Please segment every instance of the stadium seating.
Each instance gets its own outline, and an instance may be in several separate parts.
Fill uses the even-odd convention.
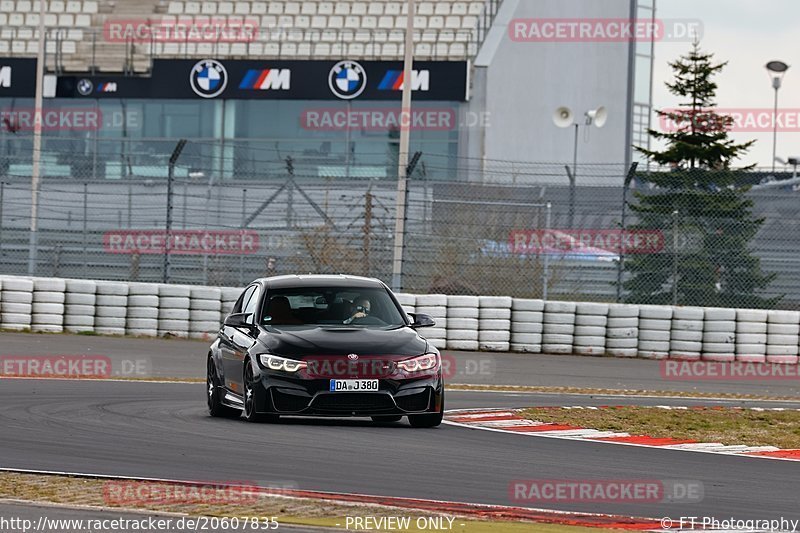
[[[56,57],[60,68],[69,71],[86,71],[92,64],[101,71],[120,71],[127,56],[135,61],[127,67],[138,71],[148,69],[151,57],[187,57],[207,55],[224,58],[308,58],[337,59],[345,56],[366,59],[401,59],[408,10],[405,0],[285,0],[267,1],[245,0],[223,1],[197,0],[117,0],[113,2],[99,2],[95,0],[51,0],[46,3],[45,23],[49,68]],[[415,27],[415,56],[421,59],[463,59],[477,52],[478,27],[488,0],[429,0],[416,2]],[[103,29],[107,21],[140,18],[163,24],[201,24],[212,19],[232,24],[247,21],[258,25],[257,37],[250,42],[226,42],[221,39],[215,42],[138,42],[133,45],[133,54],[126,54],[129,44],[106,41]],[[13,56],[35,56],[38,44],[39,0],[0,0],[0,53]]]

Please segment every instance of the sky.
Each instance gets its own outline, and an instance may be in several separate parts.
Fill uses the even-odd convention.
[[[779,108],[800,110],[800,0],[656,0],[656,16],[661,19],[699,19],[703,25],[702,49],[714,53],[716,62],[728,61],[728,65],[716,79],[718,86],[717,103],[719,108],[756,108],[772,110],[774,94],[765,65],[769,60],[780,60],[790,65],[779,93]],[[653,90],[653,104],[656,109],[675,107],[679,102],[663,85],[673,77],[668,63],[689,51],[690,43],[658,42],[655,48]],[[772,155],[772,132],[733,132],[730,136],[739,143],[755,139],[756,143],[742,159],[741,164],[757,163],[760,167],[771,167]],[[800,156],[800,129],[794,127],[795,131],[778,133],[777,156],[785,159],[790,156]]]

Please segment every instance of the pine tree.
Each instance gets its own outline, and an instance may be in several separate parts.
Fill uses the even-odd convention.
[[[663,131],[650,130],[649,134],[666,145],[663,151],[634,147],[652,162],[671,171],[658,171],[639,176],[651,187],[647,192],[635,191],[637,203],[630,206],[639,220],[631,229],[660,230],[664,237],[664,249],[659,253],[626,256],[625,266],[630,278],[622,284],[629,302],[730,307],[773,307],[780,298],[761,298],[758,293],[769,285],[774,276],[762,273],[759,259],[750,253],[748,246],[763,222],[752,214],[753,202],[747,198],[746,173],[752,166],[734,170],[732,166],[752,145],[754,141],[737,144],[727,136],[734,119],[715,113],[717,84],[712,80],[727,63],[713,63],[713,54],[702,52],[696,41],[691,52],[670,64],[675,80],[666,84],[670,92],[682,99],[678,109],[658,111]]]

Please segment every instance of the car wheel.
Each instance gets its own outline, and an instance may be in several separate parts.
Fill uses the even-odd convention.
[[[371,418],[373,422],[380,423],[386,423],[397,422],[402,419],[402,415],[381,415],[379,416],[372,416]]]
[[[237,409],[226,406],[222,404],[220,396],[220,386],[216,371],[216,368],[211,358],[208,358],[207,369],[207,403],[210,416],[215,417],[238,418],[241,412]]]
[[[253,371],[250,363],[245,361],[244,380],[244,417],[249,422],[275,422],[279,419],[279,415],[265,414],[256,412],[256,397],[257,391],[256,387],[257,383],[254,378]]]
[[[435,413],[415,415],[409,415],[408,418],[411,426],[417,428],[429,428],[439,426],[443,419],[443,412]]]

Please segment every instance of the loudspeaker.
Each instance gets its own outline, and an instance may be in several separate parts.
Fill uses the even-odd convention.
[[[566,128],[572,126],[574,121],[574,116],[572,111],[567,107],[563,106],[556,109],[553,114],[552,119],[555,125],[561,128]]]

